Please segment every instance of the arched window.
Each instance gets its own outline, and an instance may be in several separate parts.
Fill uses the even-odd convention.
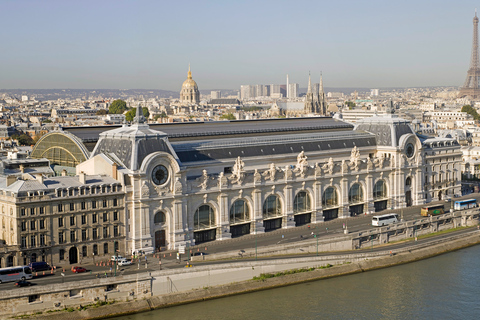
[[[352,185],[349,191],[349,202],[350,204],[363,202],[364,201],[364,197],[363,188],[359,183],[356,183]]]
[[[379,199],[388,197],[387,196],[387,190],[386,185],[384,180],[379,180],[375,185],[374,187],[373,194],[374,199]]]
[[[201,205],[196,211],[194,215],[194,230],[200,230],[215,227],[215,220],[214,211],[212,207],[208,205]]]
[[[157,224],[162,224],[166,222],[166,218],[164,212],[160,211],[156,213],[154,217],[154,223]]]
[[[411,186],[412,181],[411,178],[412,177],[407,177],[406,182],[405,181],[406,186]]]
[[[294,214],[301,213],[309,212],[311,209],[311,203],[309,195],[305,191],[302,191],[298,192],[296,196],[295,196],[293,208]]]
[[[324,191],[322,201],[322,205],[325,207],[330,207],[337,206],[338,204],[338,196],[336,188],[335,188],[331,186]]]
[[[247,204],[246,201],[239,199],[234,202],[230,209],[230,224],[243,223],[241,222],[249,221],[249,209]]]
[[[263,217],[264,219],[274,217],[280,216],[282,215],[281,204],[279,198],[275,195],[272,195],[268,196],[264,203],[263,208]]]

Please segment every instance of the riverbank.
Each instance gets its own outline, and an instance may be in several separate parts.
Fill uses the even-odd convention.
[[[408,263],[436,256],[448,252],[475,245],[480,243],[480,231],[473,231],[461,236],[450,237],[429,247],[408,250],[383,257],[359,260],[350,262],[343,258],[344,262],[325,268],[318,267],[318,261],[312,260],[312,265],[316,266],[312,271],[294,273],[270,278],[263,277],[262,280],[249,280],[236,282],[187,291],[177,292],[126,302],[118,301],[108,305],[96,307],[87,307],[81,311],[75,310],[38,313],[29,318],[54,320],[59,319],[98,319],[153,310],[154,309],[195,302],[263,290],[295,284],[362,272]]]

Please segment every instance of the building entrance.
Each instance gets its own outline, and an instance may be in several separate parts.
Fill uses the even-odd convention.
[[[212,230],[208,230],[198,231],[194,232],[195,244],[198,244],[209,241],[212,241],[216,239],[216,229],[210,229]]]
[[[335,209],[323,210],[324,221],[326,221],[338,218],[338,208]]]
[[[69,251],[69,260],[70,264],[73,264],[78,263],[78,251],[76,247],[71,247]]]
[[[245,223],[247,224],[243,224],[230,226],[230,231],[232,238],[248,234],[250,234],[250,223]]]
[[[294,216],[295,226],[301,226],[307,224],[311,222],[311,213],[307,213],[303,214],[299,214]]]
[[[274,219],[266,220],[263,221],[263,225],[265,229],[265,232],[275,230],[281,228],[282,224],[282,218],[278,218]]]
[[[159,230],[155,232],[155,249],[159,252],[161,248],[166,246],[166,243],[165,230]]]

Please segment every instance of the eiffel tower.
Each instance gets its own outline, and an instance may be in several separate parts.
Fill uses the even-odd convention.
[[[475,16],[473,19],[474,28],[473,29],[473,40],[470,67],[467,73],[467,77],[463,87],[460,90],[459,97],[468,97],[474,99],[480,98],[480,89],[479,85],[480,69],[479,59],[478,44],[478,26],[479,20],[477,17],[476,9],[475,11]]]

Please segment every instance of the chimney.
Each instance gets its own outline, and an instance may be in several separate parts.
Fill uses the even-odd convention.
[[[79,182],[83,184],[86,184],[86,176],[85,172],[81,171],[79,175]]]
[[[7,176],[7,187],[14,183],[16,180],[17,182],[17,177],[12,175],[8,175],[10,176]]]
[[[44,178],[42,174],[38,174],[36,175],[36,179],[39,183],[43,184],[44,182]]]
[[[115,163],[113,163],[112,168],[112,177],[116,180],[117,180],[118,170],[117,164]]]
[[[67,172],[66,169],[63,169],[61,172],[61,176],[67,176]]]

